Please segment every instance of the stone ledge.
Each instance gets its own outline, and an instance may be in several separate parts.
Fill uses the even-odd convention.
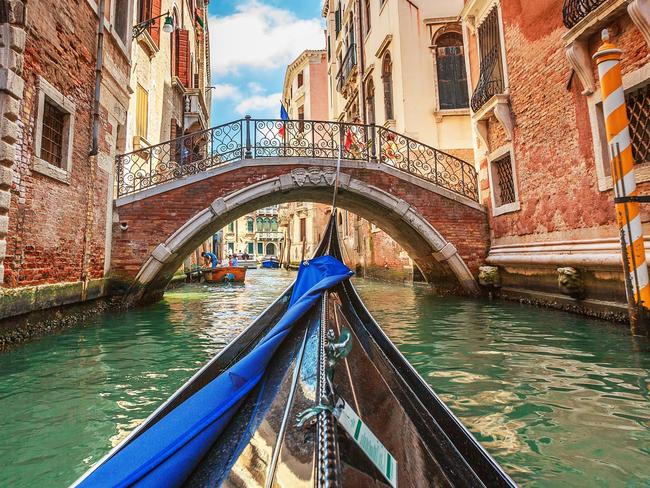
[[[90,280],[84,294],[83,282],[75,282],[39,285],[16,288],[0,288],[0,320],[21,315],[40,310],[96,299],[106,295],[108,281],[104,279]]]

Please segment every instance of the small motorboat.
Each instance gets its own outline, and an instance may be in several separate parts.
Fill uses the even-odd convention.
[[[279,261],[276,257],[272,256],[271,257],[267,257],[263,259],[261,263],[263,268],[276,269],[280,267],[280,265]]]
[[[210,283],[243,283],[245,279],[247,268],[242,266],[226,266],[228,267],[206,268],[202,270],[205,282]]]
[[[244,267],[248,269],[256,269],[258,264],[256,260],[254,259],[238,259],[238,266]]]
[[[160,487],[263,487],[282,486],[296,488],[331,487],[373,487],[392,488],[403,487],[516,487],[512,480],[404,358],[367,311],[349,279],[353,272],[341,262],[334,209],[323,240],[313,258],[301,263],[296,280],[273,304],[127,437],[72,485],[85,488],[114,486]]]

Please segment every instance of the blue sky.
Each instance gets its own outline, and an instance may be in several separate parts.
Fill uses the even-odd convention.
[[[257,117],[278,117],[285,67],[305,49],[325,48],[324,23],[321,14],[322,0],[213,0],[209,5],[209,19],[211,60],[213,92],[212,123],[217,124],[240,118],[247,114]]]

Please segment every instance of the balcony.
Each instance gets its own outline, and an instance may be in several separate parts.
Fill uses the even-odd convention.
[[[593,37],[599,35],[603,28],[610,26],[617,17],[628,15],[643,35],[650,47],[650,10],[648,0],[565,0],[562,13],[564,23],[569,29],[562,37],[565,44],[566,55],[569,63],[580,81],[583,89],[582,94],[589,97],[596,89],[593,71],[592,51],[590,47]]]
[[[580,22],[584,18],[607,0],[565,0],[563,6],[563,21],[565,26],[570,29]]]
[[[208,110],[204,94],[200,88],[187,90],[184,99],[184,129],[189,129],[194,125],[198,123],[199,127],[194,130],[206,129],[209,125]]]
[[[500,51],[497,45],[481,60],[480,67],[479,79],[472,96],[470,104],[473,112],[478,112],[489,101],[496,95],[502,94],[504,89],[499,60]]]
[[[356,44],[350,45],[342,62],[341,66],[337,75],[337,91],[342,94],[347,83],[350,79],[354,71],[354,69],[357,65],[357,59]]]

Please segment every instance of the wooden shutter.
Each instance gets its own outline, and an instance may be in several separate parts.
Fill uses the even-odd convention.
[[[190,77],[190,63],[189,40],[189,31],[184,29],[178,29],[176,33],[176,74],[181,82],[186,88],[189,87]]]
[[[148,92],[139,84],[137,84],[136,91],[136,135],[147,140],[148,126]]]
[[[158,18],[149,28],[149,32],[153,41],[157,47],[160,47],[160,40],[161,24],[162,18]],[[161,15],[161,0],[146,0],[150,2],[150,18],[156,17]]]

